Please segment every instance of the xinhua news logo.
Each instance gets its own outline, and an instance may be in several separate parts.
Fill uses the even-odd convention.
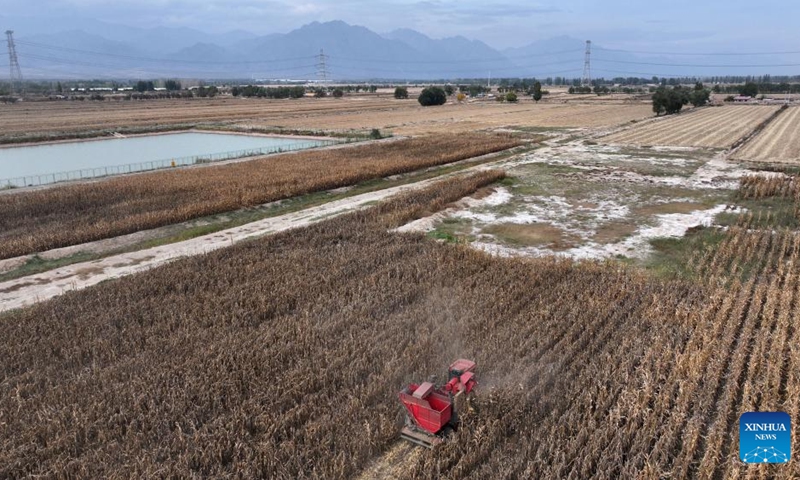
[[[787,463],[791,457],[791,417],[785,412],[749,412],[741,415],[739,421],[740,459],[745,463],[751,464],[762,463]]]

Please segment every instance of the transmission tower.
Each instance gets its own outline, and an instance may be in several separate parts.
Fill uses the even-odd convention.
[[[591,54],[591,41],[587,39],[586,44],[585,57],[583,73],[582,82],[581,81],[582,86],[590,86],[591,84],[590,60]]]
[[[327,81],[328,77],[327,62],[328,56],[324,54],[323,49],[320,49],[320,53],[317,57],[317,75],[320,81],[325,82]]]
[[[6,33],[7,39],[10,70],[10,74],[11,92],[12,94],[16,91],[24,95],[24,84],[13,37],[13,31],[7,29]]]

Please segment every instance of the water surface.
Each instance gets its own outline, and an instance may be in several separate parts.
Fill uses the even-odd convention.
[[[275,149],[290,150],[320,145],[326,142],[295,138],[192,132],[177,133],[73,142],[68,142],[40,145],[0,148],[0,180],[28,176],[41,176],[65,172],[159,161],[167,161],[165,166],[169,166],[171,160],[196,156],[211,156],[215,154],[247,150]],[[194,163],[184,161],[177,164]]]

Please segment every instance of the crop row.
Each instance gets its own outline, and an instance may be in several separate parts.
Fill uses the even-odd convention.
[[[472,410],[463,416],[463,427],[445,445],[411,459],[401,475],[411,478],[536,478],[739,477],[746,472],[737,462],[736,419],[743,409],[779,408],[800,416],[799,334],[790,321],[798,316],[800,238],[792,232],[758,231],[746,222],[730,229],[720,245],[697,260],[708,282],[666,281],[617,264],[548,259],[497,259],[469,248],[438,243],[417,234],[388,234],[387,230],[434,211],[503,175],[488,172],[448,181],[363,211],[193,258],[79,292],[0,317],[0,477],[58,474],[65,476],[228,476],[281,478],[345,478],[357,474],[396,442],[403,415],[395,394],[404,383],[428,378],[459,356],[477,360],[481,384]],[[760,476],[796,477],[800,471],[795,465],[749,467]],[[717,282],[737,263],[755,269],[746,281]]]
[[[722,148],[728,148],[752,130],[776,111],[778,107],[764,106],[726,106],[724,107],[710,107],[637,125],[618,133],[607,136],[603,140],[608,143],[648,145],[657,145]]]
[[[800,108],[792,106],[733,156],[736,160],[778,163],[800,163]]]
[[[303,152],[276,156],[225,165],[183,169],[120,177],[97,182],[57,187],[34,191],[0,195],[0,258],[7,258],[116,236],[252,206],[317,191],[342,187],[363,181],[449,163],[509,148],[519,144],[517,140],[506,136],[486,135],[442,135],[435,138],[417,138],[344,148]]]

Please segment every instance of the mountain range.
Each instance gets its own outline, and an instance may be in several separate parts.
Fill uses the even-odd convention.
[[[317,80],[415,79],[420,80],[501,77],[580,77],[583,72],[585,41],[565,36],[535,42],[516,48],[498,50],[480,41],[460,36],[434,39],[412,29],[400,29],[382,34],[340,21],[314,22],[284,34],[256,35],[242,30],[213,34],[187,28],[158,27],[146,29],[106,23],[101,21],[77,19],[67,29],[55,30],[31,21],[0,17],[0,26],[14,30],[19,60],[25,77],[31,79],[105,78],[112,79],[167,78],[267,80],[278,79]],[[592,51],[593,73],[597,77],[741,74],[734,68],[672,66],[685,58],[606,50],[595,44]],[[692,65],[711,65],[714,57],[692,56]]]

